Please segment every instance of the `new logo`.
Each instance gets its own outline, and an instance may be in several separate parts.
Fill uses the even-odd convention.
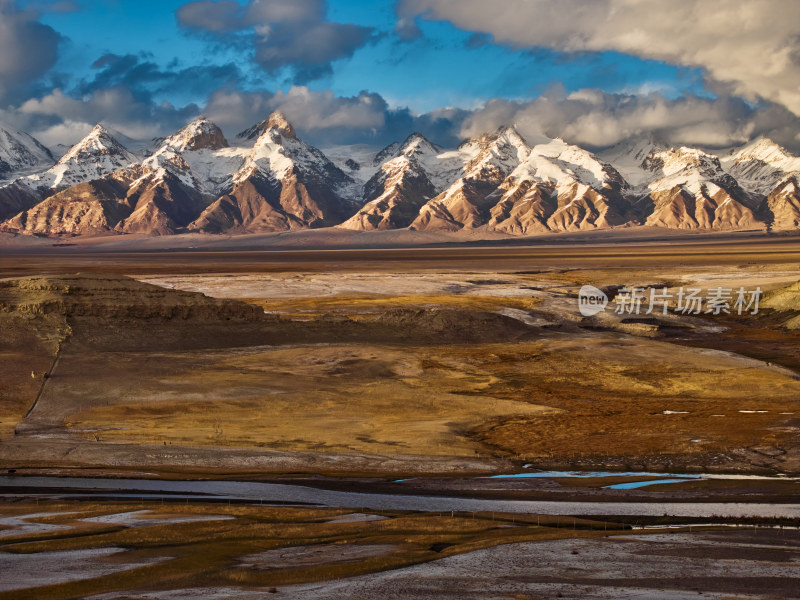
[[[608,297],[602,290],[590,285],[584,285],[580,290],[578,300],[580,313],[586,317],[593,316],[603,311],[608,304]]]

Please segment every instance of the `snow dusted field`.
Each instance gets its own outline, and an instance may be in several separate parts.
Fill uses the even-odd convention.
[[[107,559],[123,552],[123,548],[110,547],[84,550],[41,552],[36,554],[35,561],[25,554],[14,554],[0,551],[0,591],[20,590],[35,587],[82,580],[111,574],[158,562],[165,559],[153,559],[133,562],[108,561]]]

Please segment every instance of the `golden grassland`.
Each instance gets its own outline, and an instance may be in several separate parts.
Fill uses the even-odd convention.
[[[371,295],[365,296],[336,295],[328,297],[296,298],[243,298],[246,302],[260,306],[267,312],[277,312],[288,317],[306,317],[339,312],[354,316],[365,313],[376,313],[383,310],[428,307],[440,307],[488,311],[490,312],[508,308],[529,311],[541,302],[534,298],[510,298],[506,297],[437,295],[429,296],[420,295],[404,296]]]
[[[503,382],[490,390],[495,397],[504,398],[508,395],[537,394],[537,402],[562,410],[554,415],[505,419],[474,432],[483,442],[527,457],[544,456],[633,456],[660,453],[688,454],[723,451],[754,444],[780,444],[785,435],[778,425],[793,418],[779,413],[795,411],[800,385],[798,381],[785,374],[740,364],[724,358],[700,354],[682,347],[658,342],[642,344],[628,340],[582,343],[572,340],[551,347],[538,359],[534,378],[510,368],[497,377]]]
[[[36,397],[42,385],[44,373],[50,369],[56,354],[59,343],[65,336],[68,328],[63,318],[55,315],[48,315],[40,319],[35,319],[22,315],[0,311],[0,440],[13,436],[14,428],[22,419]]]
[[[713,452],[754,444],[780,444],[783,435],[774,425],[790,418],[779,413],[793,411],[800,393],[800,383],[788,375],[667,343],[613,336],[565,338],[510,344],[416,347],[353,345],[261,349],[194,365],[185,357],[175,357],[173,363],[185,365],[169,376],[145,379],[124,365],[142,365],[141,361],[111,356],[102,368],[108,379],[101,393],[120,400],[103,407],[102,395],[69,418],[68,427],[89,439],[104,441],[219,446],[244,446],[296,450],[442,455],[504,454],[528,458],[568,455],[624,456],[664,452],[686,453]],[[80,362],[67,367],[76,373],[89,366]]]
[[[489,355],[466,360],[450,347],[408,348],[354,345],[336,345],[320,347],[270,348],[234,356],[221,356],[215,363],[183,369],[167,377],[142,381],[137,373],[115,370],[103,395],[124,398],[120,403],[92,408],[71,416],[67,426],[89,438],[115,442],[166,443],[191,445],[267,447],[272,449],[437,455],[474,455],[481,450],[466,433],[488,419],[558,412],[524,398],[494,398],[487,390],[499,381],[490,366],[503,346],[480,347]],[[114,359],[104,369],[112,369],[123,362]]]
[[[289,584],[328,580],[402,567],[506,543],[574,538],[601,537],[623,532],[623,525],[563,517],[491,513],[443,514],[382,512],[383,520],[352,522],[330,522],[337,517],[349,513],[343,509],[298,508],[201,504],[170,504],[109,502],[19,503],[0,507],[0,514],[7,516],[47,512],[55,514],[30,521],[69,526],[66,530],[0,538],[1,551],[28,555],[35,561],[36,553],[101,548],[123,548],[125,552],[102,560],[123,562],[162,559],[154,563],[100,577],[0,593],[0,598],[65,600],[101,593],[123,594],[131,591],[233,586],[270,588]],[[290,558],[254,567],[241,559],[267,550],[315,546],[315,559],[293,564]],[[141,510],[151,510],[146,526],[131,528],[121,525],[88,525],[80,519]],[[234,519],[186,523],[158,524],[159,518],[195,515],[230,516]],[[353,560],[343,560],[337,555],[356,546],[362,547]]]

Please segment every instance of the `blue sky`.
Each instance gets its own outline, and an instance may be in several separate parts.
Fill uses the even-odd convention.
[[[706,0],[683,0],[675,5],[657,0],[505,0],[501,3],[465,0],[0,0],[0,120],[27,130],[51,144],[75,141],[99,120],[139,139],[168,133],[201,113],[215,119],[229,135],[279,109],[296,122],[296,129],[312,142],[384,144],[418,130],[446,145],[502,124],[516,124],[523,135],[559,136],[593,147],[605,146],[652,132],[670,141],[720,147],[768,134],[789,147],[800,147],[800,62],[785,59],[793,53],[800,55],[800,3],[795,0],[760,0],[758,20],[747,14],[747,0],[720,0],[711,14]]]
[[[396,20],[393,0],[330,0],[326,17],[333,21],[374,27],[380,39],[357,50],[351,58],[334,61],[332,74],[305,83],[312,89],[329,89],[339,95],[353,95],[363,90],[380,93],[393,106],[405,106],[422,113],[445,105],[472,109],[491,98],[524,99],[536,97],[554,84],[563,84],[567,92],[588,87],[612,91],[660,90],[672,98],[685,92],[705,94],[700,69],[692,69],[615,52],[564,53],[546,49],[514,50],[480,38],[475,33],[460,30],[447,22],[420,22],[422,37],[407,42],[392,34]],[[174,13],[185,1],[84,0],[76,12],[48,13],[41,20],[68,38],[56,68],[71,84],[80,79],[91,79],[96,71],[90,67],[103,54],[135,54],[163,67],[234,63],[242,69],[247,79],[241,89],[253,90],[262,88],[288,90],[292,84],[290,67],[278,73],[269,73],[249,62],[246,51],[227,49],[181,30]],[[154,100],[177,103],[202,102],[213,88],[184,94],[177,90],[157,94]]]

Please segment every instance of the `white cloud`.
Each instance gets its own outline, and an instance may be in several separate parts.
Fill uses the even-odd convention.
[[[580,90],[566,95],[561,87],[556,87],[537,99],[527,102],[516,102],[498,99],[492,100],[468,117],[461,128],[461,136],[468,137],[509,124],[515,124],[520,133],[533,143],[545,137],[562,137],[572,143],[596,148],[608,146],[623,140],[652,133],[666,142],[678,145],[698,145],[706,147],[723,147],[744,143],[758,135],[766,135],[791,148],[798,150],[796,134],[800,127],[800,119],[783,107],[775,104],[755,108],[739,98],[701,98],[693,96],[667,99],[657,94],[642,96],[611,94],[598,90]]]
[[[581,90],[568,94],[558,85],[533,101],[492,100],[473,111],[445,108],[418,115],[406,109],[392,109],[380,94],[364,92],[354,96],[338,96],[329,90],[317,91],[298,85],[285,92],[245,92],[222,89],[210,95],[205,106],[188,105],[184,107],[140,101],[126,87],[116,86],[77,100],[57,89],[43,97],[0,112],[0,120],[27,131],[49,144],[72,144],[100,121],[132,138],[143,140],[170,134],[201,113],[219,124],[229,137],[262,120],[275,110],[284,112],[303,138],[316,145],[369,143],[380,146],[404,138],[413,131],[421,131],[432,140],[447,146],[512,123],[531,144],[547,137],[562,137],[570,142],[594,148],[605,147],[625,139],[651,133],[668,143],[717,147],[733,146],[765,134],[795,152],[800,152],[800,119],[778,104],[765,104],[755,107],[738,98],[702,98],[691,96],[668,100],[655,92],[646,96],[610,94],[594,89]]]
[[[676,64],[704,68],[710,77],[725,84],[728,92],[751,100],[761,97],[783,105],[800,115],[800,2],[795,0],[586,0],[505,0],[501,3],[482,0],[399,0],[397,8],[399,19],[404,23],[418,15],[431,19],[447,20],[466,30],[489,33],[499,42],[516,47],[545,47],[565,51],[593,51],[612,50]]]
[[[74,143],[96,124],[101,122],[132,138],[144,140],[170,133],[182,126],[200,111],[196,104],[178,108],[166,103],[159,104],[137,101],[129,89],[118,86],[96,91],[86,98],[76,99],[56,89],[41,98],[28,100],[18,107],[0,111],[0,120],[27,131],[48,145]]]
[[[36,132],[35,137],[42,143],[52,148],[59,145],[70,146],[87,135],[91,130],[93,126],[87,122],[77,121],[64,121],[64,122],[53,125]]]
[[[458,140],[456,136],[463,120],[470,113],[461,109],[443,108],[418,116],[405,108],[391,108],[381,95],[364,91],[354,96],[338,96],[329,90],[315,91],[303,86],[294,86],[286,92],[242,92],[221,90],[211,95],[204,113],[228,132],[236,133],[267,117],[271,112],[279,110],[294,124],[299,134],[310,142],[318,145],[364,143],[382,146],[394,141],[403,139],[414,131],[422,131],[434,141],[444,144],[455,144]]]
[[[355,129],[381,129],[385,123],[386,102],[378,95],[364,92],[354,97],[335,96],[332,91],[313,91],[304,86],[293,86],[286,92],[242,92],[221,90],[211,95],[205,114],[225,129],[239,131],[267,117],[271,112],[279,110],[302,130],[317,132],[344,128]]]

